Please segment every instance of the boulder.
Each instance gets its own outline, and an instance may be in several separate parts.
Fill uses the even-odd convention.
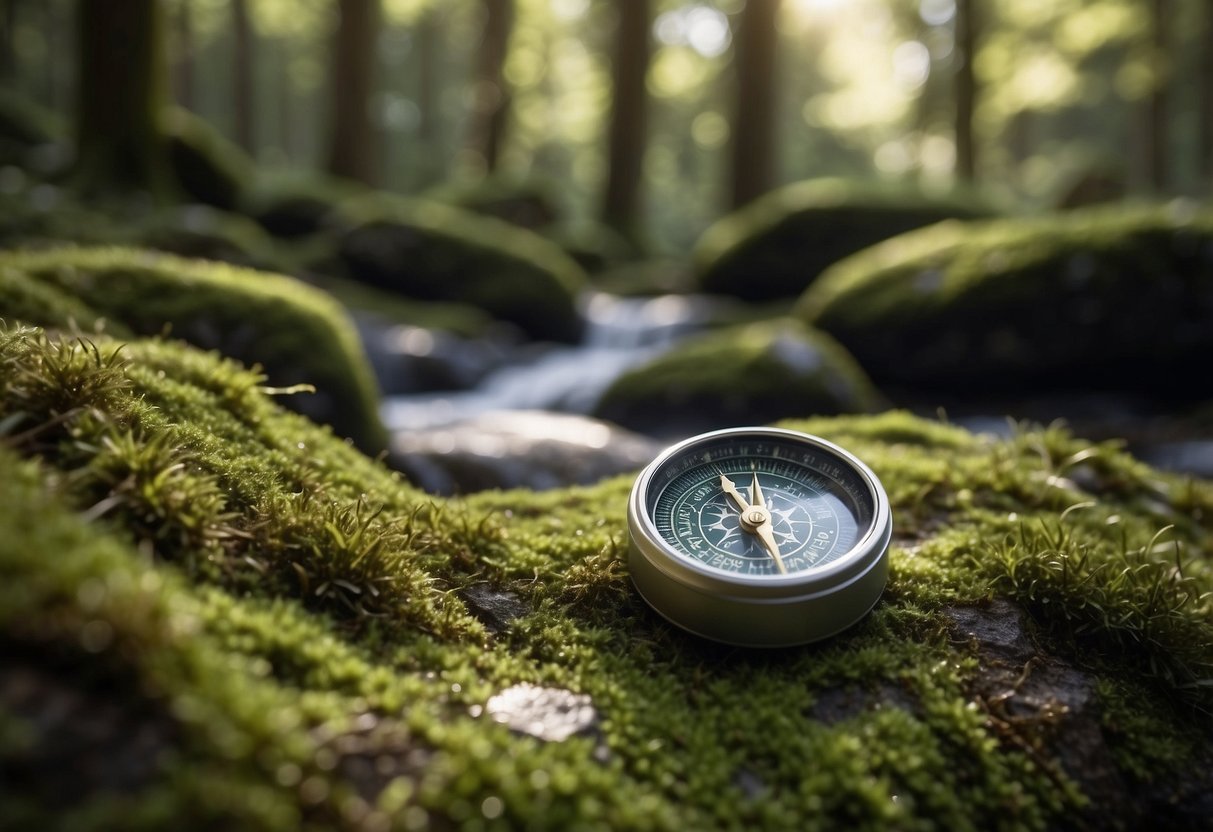
[[[1186,396],[1211,394],[1206,363],[1213,346],[1213,215],[1186,202],[1168,205],[1085,209],[1052,216],[971,223],[949,222],[894,238],[831,267],[801,298],[796,311],[803,320],[830,333],[849,349],[879,385],[917,390],[980,393],[1049,388],[1130,391]]]
[[[936,194],[914,187],[831,178],[804,181],[780,188],[716,222],[702,236],[693,253],[699,288],[706,292],[730,295],[752,301],[765,301],[798,296],[830,265],[883,239],[948,218],[972,218],[992,215],[992,208],[974,197],[960,194]]]
[[[763,424],[796,414],[833,414],[874,410],[880,398],[860,367],[832,338],[788,318],[718,329],[680,343],[667,352],[620,376],[604,393],[593,411],[599,417],[651,435],[669,436],[731,426]]]

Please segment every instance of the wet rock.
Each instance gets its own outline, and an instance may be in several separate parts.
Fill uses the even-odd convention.
[[[470,586],[460,591],[459,595],[471,613],[494,633],[500,633],[509,628],[513,621],[529,613],[530,609],[515,593],[484,583]]]
[[[525,682],[506,689],[490,698],[484,707],[484,712],[494,721],[508,726],[511,730],[549,742],[561,742],[575,735],[591,733],[598,725],[599,717],[590,697],[563,689],[542,687]]]
[[[466,389],[474,386],[493,370],[503,365],[512,354],[516,345],[513,339],[501,337],[465,338],[455,334],[425,327],[402,324],[386,327],[362,322],[363,343],[384,395],[400,395],[425,391]]]
[[[869,711],[879,710],[883,708],[897,708],[907,711],[915,711],[917,704],[913,698],[902,689],[890,685],[882,684],[871,690],[850,686],[824,690],[819,694],[810,711],[813,718],[827,725],[834,725]]]
[[[768,423],[781,418],[873,410],[880,398],[861,369],[830,337],[787,319],[726,328],[690,339],[654,359],[620,376],[605,392],[593,412],[599,417],[651,435],[672,436],[731,426]]]
[[[524,487],[537,491],[573,484],[588,484],[608,476],[640,468],[653,458],[660,449],[659,443],[588,417],[527,411],[513,411],[485,414],[442,428],[398,432],[392,437],[389,463],[427,491],[440,494],[467,493],[486,489]]]

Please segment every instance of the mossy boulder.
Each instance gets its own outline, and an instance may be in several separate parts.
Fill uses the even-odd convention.
[[[84,248],[0,254],[0,318],[68,330],[102,328],[116,336],[170,334],[189,343],[260,366],[273,386],[313,385],[317,391],[291,396],[287,402],[373,453],[386,445],[386,437],[377,415],[379,393],[356,335],[343,310],[325,294],[284,276],[131,249]]]
[[[64,126],[55,115],[24,96],[8,89],[0,89],[0,164],[29,167],[32,160],[32,154],[40,148],[64,142]]]
[[[553,244],[526,230],[440,204],[373,195],[345,202],[340,208],[338,254],[350,276],[376,287],[424,300],[457,301],[479,307],[494,317],[513,323],[534,338],[558,341],[576,341],[581,328],[575,300],[587,281],[581,268]]]
[[[170,162],[178,184],[192,200],[228,211],[236,209],[241,204],[243,192],[252,185],[256,172],[255,166],[245,151],[221,135],[208,123],[186,110],[178,108],[167,113],[165,120],[165,130],[168,140]]]
[[[826,267],[871,245],[901,233],[946,219],[990,216],[991,208],[975,197],[963,194],[935,194],[910,186],[827,178],[800,182],[779,189],[716,222],[703,234],[694,251],[695,268],[701,290],[759,301],[799,296]]]
[[[561,191],[556,182],[543,177],[495,174],[487,177],[452,181],[427,191],[426,198],[497,219],[531,230],[539,230],[562,220],[565,214],[560,195]]]
[[[1213,662],[1213,484],[1156,473],[1108,445],[1088,445],[1055,428],[997,440],[900,414],[788,422],[843,444],[869,463],[888,488],[895,524],[889,587],[872,613],[852,629],[817,646],[768,652],[718,647],[674,629],[639,600],[626,575],[624,506],[632,477],[544,494],[501,492],[437,502],[260,392],[260,379],[229,362],[174,343],[49,340],[36,331],[7,328],[0,342],[0,635],[7,655],[0,676],[0,814],[16,828],[336,829],[423,828],[835,829],[1204,827],[1208,818]]]
[[[900,236],[836,265],[805,293],[797,308],[799,316],[835,336],[879,383],[918,388],[974,392],[1024,388],[1108,389],[1189,395],[1193,390],[1178,380],[1206,378],[1213,341],[1213,214],[1183,202],[1167,206],[1084,209],[1053,216],[972,223],[948,223]]]
[[[364,186],[348,180],[309,175],[305,177],[271,178],[259,181],[253,188],[246,191],[241,210],[275,237],[297,240],[322,233],[335,221],[338,206],[345,201],[368,192]]]
[[[596,416],[650,434],[667,436],[738,425],[761,424],[798,414],[830,415],[873,410],[880,399],[864,372],[841,346],[828,336],[792,320],[785,319],[734,326],[695,337],[623,375],[606,390],[594,410]]]

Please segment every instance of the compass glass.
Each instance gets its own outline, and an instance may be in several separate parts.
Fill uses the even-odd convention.
[[[774,575],[803,573],[821,568],[844,557],[873,526],[875,513],[871,486],[854,466],[825,447],[777,436],[755,435],[746,437],[720,436],[686,447],[665,462],[655,474],[648,492],[647,511],[659,535],[682,555],[715,570],[742,575]]]

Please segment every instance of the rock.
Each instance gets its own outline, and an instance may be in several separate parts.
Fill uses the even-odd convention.
[[[495,587],[486,583],[476,583],[460,591],[459,595],[467,606],[469,611],[494,633],[501,633],[507,630],[514,621],[530,612],[530,608],[520,598],[516,593]]]
[[[761,424],[796,415],[867,411],[877,406],[878,395],[858,365],[831,338],[788,319],[720,329],[688,340],[647,363],[622,375],[608,388],[593,411],[596,416],[648,434],[668,437],[729,426]]]
[[[498,318],[516,324],[535,339],[574,342],[582,331],[575,301],[587,282],[584,272],[554,244],[529,231],[441,204],[389,198],[376,195],[342,202],[336,215],[339,259],[351,277],[382,289],[425,300],[457,301],[476,306]]]
[[[491,412],[446,427],[398,432],[392,437],[389,463],[426,491],[439,494],[468,493],[487,489],[523,487],[538,490],[595,482],[605,477],[643,467],[662,447],[656,442],[602,422],[582,416],[534,411]]]
[[[496,337],[490,333],[478,338],[466,338],[450,332],[407,324],[383,326],[378,322],[364,323],[362,327],[364,345],[383,394],[388,396],[439,390],[459,390],[472,388],[488,374],[505,363],[516,346],[515,339]]]
[[[204,120],[182,108],[174,108],[165,120],[168,139],[170,163],[177,181],[192,200],[224,210],[234,210],[241,204],[243,192],[253,184],[256,168],[252,160],[243,149],[225,138]]]
[[[1020,389],[1108,390],[1193,398],[1210,395],[1206,359],[1213,347],[1213,212],[1199,211],[1186,202],[1160,206],[1079,210],[1055,216],[944,224],[897,237],[834,266],[803,296],[796,309],[799,317],[838,338],[882,388],[954,393],[968,397]]]
[[[508,688],[490,698],[484,707],[484,712],[494,721],[506,725],[512,730],[548,742],[561,742],[575,735],[589,733],[597,727],[599,718],[589,696],[557,688],[539,687],[526,682]]]
[[[935,196],[919,189],[839,179],[816,179],[789,185],[764,196],[711,226],[698,242],[694,254],[699,286],[706,292],[733,295],[752,302],[794,297],[802,293],[826,267],[875,243],[901,233],[946,219],[990,216],[992,210],[977,201],[956,196]]]

